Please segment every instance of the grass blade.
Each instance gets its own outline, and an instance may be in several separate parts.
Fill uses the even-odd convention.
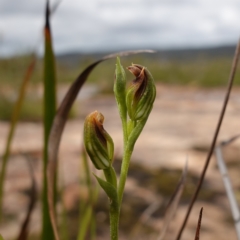
[[[37,198],[37,194],[36,180],[35,180],[33,167],[30,161],[30,160],[27,161],[29,169],[29,173],[31,177],[31,181],[32,183],[30,193],[30,201],[28,207],[26,216],[23,222],[21,227],[20,232],[18,235],[17,240],[27,240],[28,236],[28,228],[30,221],[31,215],[35,205]]]
[[[88,203],[82,202],[80,200],[79,217],[79,223],[78,240],[84,240],[89,229],[91,232],[91,227],[92,221],[95,221],[95,218],[93,216],[94,211],[93,210],[94,204],[95,202],[92,182],[90,172],[89,163],[88,165],[87,155],[85,150],[83,146],[82,147],[82,153],[83,167],[83,171],[85,174],[85,183],[87,186],[89,199],[88,197]]]
[[[60,142],[63,130],[70,110],[79,92],[83,85],[86,81],[89,75],[98,64],[108,59],[117,57],[118,56],[125,56],[133,54],[141,53],[146,52],[152,53],[154,51],[146,50],[139,50],[137,51],[129,51],[112,54],[108,55],[86,67],[84,71],[80,74],[70,87],[63,100],[60,106],[54,119],[49,138],[48,151],[47,179],[48,183],[48,198],[49,208],[51,220],[55,235],[55,239],[58,240],[59,236],[57,231],[57,227],[54,206],[53,198],[54,182],[54,177],[56,172],[57,162],[57,156]]]
[[[28,83],[32,75],[34,68],[36,64],[36,58],[35,54],[33,54],[30,62],[27,69],[20,88],[18,97],[13,110],[11,120],[9,131],[7,138],[6,145],[3,156],[0,177],[0,220],[2,216],[2,210],[3,194],[4,182],[6,173],[7,165],[10,153],[12,141],[17,123],[18,121],[22,106],[26,91]]]
[[[47,1],[46,4],[45,22],[44,33],[45,40],[44,59],[44,120],[43,118],[44,126],[44,139],[43,162],[43,182],[42,205],[42,240],[50,239],[54,239],[53,229],[51,224],[48,203],[47,193],[48,189],[47,184],[47,168],[48,158],[47,149],[49,136],[53,121],[56,111],[56,84],[55,63],[55,59],[52,45],[52,41],[50,25],[50,14],[49,1]],[[53,181],[53,195],[52,193],[53,201],[53,206],[55,206],[56,198],[56,172],[54,172]]]
[[[91,176],[91,174],[89,164],[88,157],[84,147],[82,146],[83,157],[84,167],[84,171],[86,175],[86,181],[88,188],[89,194],[89,198],[90,202],[88,205],[92,212],[90,221],[88,229],[89,231],[89,238],[93,240],[96,239],[96,218],[94,214],[95,213],[94,208],[99,195],[100,186],[93,183]],[[79,223],[79,230],[81,227],[81,220]]]
[[[235,55],[234,56],[231,70],[228,82],[228,84],[221,112],[219,118],[212,141],[210,149],[206,158],[204,166],[197,186],[190,203],[186,214],[183,222],[180,229],[177,237],[176,240],[180,240],[181,238],[182,233],[186,225],[193,206],[197,198],[204,180],[207,169],[211,159],[211,157],[215,147],[217,139],[222,123],[225,113],[230,95],[233,83],[238,62],[240,53],[240,38],[236,47]]]
[[[240,240],[240,220],[239,222],[240,217],[240,213],[237,201],[235,196],[234,193],[230,178],[229,177],[227,167],[226,167],[222,152],[221,147],[222,143],[215,148],[216,157],[219,170],[221,174],[222,178],[225,188],[229,202],[232,214],[233,219],[234,221],[237,234],[238,240]]]
[[[200,236],[201,222],[202,218],[203,206],[200,211],[199,216],[198,223],[195,236],[195,240],[200,240]]]
[[[81,218],[81,228],[80,226],[78,235],[77,240],[82,240],[86,239],[86,237],[88,230],[89,229],[92,217],[93,211],[91,204],[92,203],[90,203],[86,205],[83,213],[83,214]]]
[[[69,230],[68,214],[66,205],[65,204],[64,193],[65,183],[64,172],[62,166],[60,166],[59,173],[59,180],[60,184],[59,189],[59,193],[61,204],[61,212],[60,223],[61,227],[60,231],[61,237],[63,240],[68,240],[70,239]]]
[[[180,179],[176,188],[166,208],[166,211],[164,217],[164,224],[160,234],[158,238],[158,240],[163,240],[167,232],[169,226],[175,214],[181,197],[183,192],[186,180],[188,165],[186,160],[186,163]]]
[[[3,195],[4,181],[6,173],[7,165],[11,148],[12,138],[13,138],[17,122],[18,122],[24,99],[27,87],[35,67],[37,60],[36,54],[32,54],[32,56],[30,62],[28,66],[20,88],[18,97],[14,106],[11,118],[10,126],[9,131],[7,138],[6,145],[3,156],[2,165],[0,175],[0,220],[2,216],[2,207]],[[60,0],[55,3],[51,12],[54,13],[61,2],[61,0]]]

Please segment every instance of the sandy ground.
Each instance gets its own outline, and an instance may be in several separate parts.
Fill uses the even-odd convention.
[[[155,105],[144,130],[136,144],[132,160],[149,168],[163,167],[169,169],[183,169],[187,157],[189,170],[198,176],[202,170],[218,119],[224,96],[223,89],[205,90],[186,87],[163,86],[159,85]],[[30,185],[25,157],[18,153],[29,153],[34,160],[34,167],[39,189],[41,188],[41,165],[39,160],[41,156],[43,130],[41,123],[20,123],[17,128],[12,148],[12,155],[9,163],[5,188],[4,210],[9,219],[2,224],[0,231],[7,240],[15,236],[19,230],[19,223],[24,217],[24,210],[28,201],[25,192]],[[79,117],[67,123],[62,139],[59,156],[61,162],[60,171],[64,177],[64,184],[73,190],[67,191],[70,197],[66,197],[69,208],[74,199],[78,197],[75,186],[78,181],[80,165],[79,163],[80,147],[82,143],[82,133],[84,116],[95,110],[102,112],[105,117],[104,126],[115,142],[115,155],[120,158],[122,151],[122,140],[121,125],[113,95],[82,99],[78,101]],[[195,205],[182,239],[194,239],[194,233],[200,208],[204,207],[203,225],[201,239],[205,240],[216,239],[220,240],[231,239],[237,239],[233,223],[231,221],[230,208],[225,195],[216,202],[198,201]],[[235,135],[240,133],[240,89],[235,89],[232,93],[218,140],[226,140]],[[240,157],[239,139],[226,148],[225,155],[235,190],[239,192],[240,186],[239,174],[240,170],[239,156]],[[216,166],[216,157],[212,157],[206,178],[213,190],[224,192],[223,182]],[[181,222],[186,211],[186,205],[181,205],[178,210],[166,239],[174,239]],[[40,227],[40,204],[38,203],[32,217],[31,232],[38,231]],[[3,153],[9,123],[0,122],[0,154]],[[131,191],[133,184],[128,180],[127,185],[127,191]],[[157,222],[152,222],[158,226],[162,224],[161,220]]]

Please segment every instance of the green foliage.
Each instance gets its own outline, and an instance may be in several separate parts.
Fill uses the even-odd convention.
[[[43,117],[43,113],[42,98],[36,99],[35,97],[34,99],[29,96],[26,96],[26,98],[23,102],[23,103],[20,114],[19,115],[19,121],[31,121],[35,122],[42,121]],[[14,106],[15,103],[9,97],[5,96],[0,96],[0,120],[7,121],[11,120],[12,113]],[[70,119],[74,118],[77,116],[77,112],[76,105],[74,105],[71,110],[69,116]]]
[[[79,232],[78,235],[77,240],[82,240],[86,239],[86,234],[87,236],[88,229],[91,224],[91,221],[93,221],[93,209],[91,205],[92,204],[88,204],[84,206],[86,207],[85,208],[82,212],[83,216],[81,218],[81,224],[79,228]]]
[[[28,84],[29,81],[32,75],[34,67],[35,67],[36,60],[35,55],[32,55],[31,61],[30,62],[26,70],[25,75],[22,81],[19,91],[17,99],[14,105],[11,109],[12,113],[9,113],[10,126],[6,142],[5,150],[3,156],[0,174],[0,218],[1,220],[2,212],[3,191],[4,185],[5,177],[7,166],[8,161],[11,149],[11,145],[15,130],[16,125],[19,119],[20,114],[22,107],[23,102]],[[10,110],[5,108],[6,106],[4,102],[0,105],[6,109],[2,112],[4,113]]]
[[[56,81],[55,62],[55,58],[52,43],[51,33],[50,26],[50,17],[49,1],[46,2],[46,13],[45,17],[44,40],[44,71],[43,82],[44,88],[43,107],[44,115],[43,113],[44,136],[43,162],[43,174],[42,207],[42,233],[41,240],[50,239],[54,239],[54,234],[52,224],[50,218],[50,211],[54,211],[56,209],[50,209],[48,202],[48,189],[51,187],[48,185],[47,176],[48,154],[48,148],[49,136],[53,122],[56,111]],[[57,172],[53,177],[54,181],[53,185],[53,199],[51,199],[55,205],[56,201],[56,196],[57,188],[56,190]]]
[[[231,67],[232,60],[232,56],[208,57],[210,56],[196,56],[196,58],[187,59],[183,58],[179,58],[163,59],[160,54],[158,57],[153,54],[141,55],[130,56],[126,59],[124,58],[120,61],[122,61],[122,65],[127,65],[131,62],[135,63],[140,61],[142,65],[147,66],[149,71],[151,72],[154,77],[156,82],[168,84],[185,85],[187,84],[192,86],[208,88],[209,87],[220,87],[225,86],[228,78]],[[106,92],[112,92],[112,83],[114,68],[109,62],[101,63],[101,68],[97,68],[89,77],[88,82],[93,83],[100,83],[102,90]],[[235,84],[240,86],[240,74],[238,72],[235,78]],[[81,62],[82,63],[82,67],[86,66],[88,62],[83,59]],[[73,72],[78,66],[68,66]],[[131,76],[127,71],[127,77]],[[67,76],[65,76],[67,82]],[[64,73],[67,75],[67,72]]]
[[[148,70],[154,75],[156,81],[162,83],[183,85],[188,84],[201,87],[218,87],[225,86],[229,73],[231,67],[232,57],[224,56],[217,57],[201,56],[196,56],[196,58],[188,59],[177,59],[179,58],[163,59],[161,55],[157,56],[148,54],[143,56],[139,55],[128,57],[128,59],[122,59],[122,64],[126,66],[130,62],[141,62],[143,65],[148,66]],[[28,60],[30,56],[20,56],[7,59],[0,59],[0,70],[1,74],[0,83],[2,85],[10,85],[15,87],[19,85],[22,76]],[[58,76],[59,83],[70,83],[78,74],[82,70],[98,57],[82,56],[75,62],[77,63],[58,62],[56,66],[56,71],[58,72]],[[88,82],[93,83],[98,82],[104,92],[112,92],[112,83],[114,68],[109,62],[101,63],[101,68],[97,67],[95,71],[90,74]],[[41,82],[42,76],[42,59],[38,59],[35,70],[33,74],[33,83],[36,85]],[[235,85],[240,85],[240,74],[237,72],[235,80]],[[131,74],[125,73],[129,76]]]
[[[189,84],[194,86],[205,87],[216,87],[225,86],[228,78],[230,67],[231,69],[231,59],[224,58],[214,59],[207,59],[202,58],[193,60],[171,61],[159,62],[158,66],[150,66],[153,68],[152,71],[156,79],[164,83],[171,84],[178,84],[182,85]],[[236,78],[236,83],[240,85],[240,77]]]
[[[6,85],[14,86],[15,87],[20,85],[22,81],[22,79],[27,67],[29,64],[31,57],[31,55],[26,55],[24,56],[15,56],[10,58],[4,59],[0,59],[0,71],[1,75],[0,82],[1,86]]]
[[[26,100],[23,103],[23,104],[19,118],[19,120],[24,121],[38,121],[42,119],[42,102],[38,100],[34,100],[30,101]],[[0,97],[0,119],[3,120],[8,121],[11,117],[14,105],[14,102],[10,101],[9,99],[2,97]]]

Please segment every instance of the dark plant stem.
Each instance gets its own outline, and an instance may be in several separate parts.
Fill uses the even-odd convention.
[[[198,223],[195,236],[195,240],[200,240],[200,236],[201,224],[203,209],[203,206],[200,211],[199,216]]]
[[[196,189],[189,206],[185,217],[181,227],[177,236],[176,240],[180,240],[181,238],[182,233],[186,225],[193,206],[197,198],[203,182],[207,169],[211,159],[212,154],[214,150],[217,139],[221,126],[224,116],[228,102],[230,95],[233,83],[236,70],[239,58],[240,52],[240,41],[239,39],[236,49],[235,54],[233,59],[232,68],[231,70],[225,97],[222,108],[216,128],[213,138],[212,143],[205,162],[199,181]]]

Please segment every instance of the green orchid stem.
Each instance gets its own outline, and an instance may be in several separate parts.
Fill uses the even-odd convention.
[[[146,123],[147,119],[148,118],[144,118],[146,119],[140,120],[138,122],[130,120],[131,122],[130,121],[131,126],[134,126],[133,130],[131,127],[131,131],[129,134],[127,142],[124,142],[124,152],[122,164],[121,169],[120,177],[118,187],[118,191],[119,207],[121,207],[122,199],[128,172],[130,161],[134,147],[134,146],[136,142]]]
[[[118,240],[118,231],[119,219],[119,215],[120,209],[119,211],[118,197],[116,197],[116,199],[109,200],[110,202],[110,213],[109,211],[110,217],[110,230],[111,240]],[[107,182],[111,183],[117,190],[117,180],[115,171],[113,167],[111,166],[112,167],[103,170],[104,172],[105,177],[107,181]]]
[[[128,136],[127,118],[127,114],[126,105],[123,104],[125,103],[119,103],[117,99],[117,101],[118,107],[121,120],[122,124],[123,134],[123,140],[124,146],[125,148],[125,143],[127,142]]]
[[[121,118],[122,122],[123,134],[123,139],[124,147],[126,146],[125,142],[126,144],[128,139],[128,134],[127,121],[125,116],[125,118],[123,117]]]
[[[110,204],[110,230],[111,240],[118,240],[118,233],[119,217],[120,210],[119,208],[118,199],[117,199],[113,201],[109,200],[111,201]]]
[[[123,194],[125,186],[125,184],[127,177],[129,166],[130,161],[132,153],[132,150],[131,150],[126,147],[125,150],[124,154],[121,168],[121,172],[119,181],[118,192],[119,203],[119,207],[121,207],[122,197],[123,199]]]
[[[124,144],[127,142],[128,136],[127,119],[127,112],[125,100],[123,101],[121,98],[121,103],[119,99],[116,99],[118,107],[121,120],[122,124],[123,134],[123,138]]]

